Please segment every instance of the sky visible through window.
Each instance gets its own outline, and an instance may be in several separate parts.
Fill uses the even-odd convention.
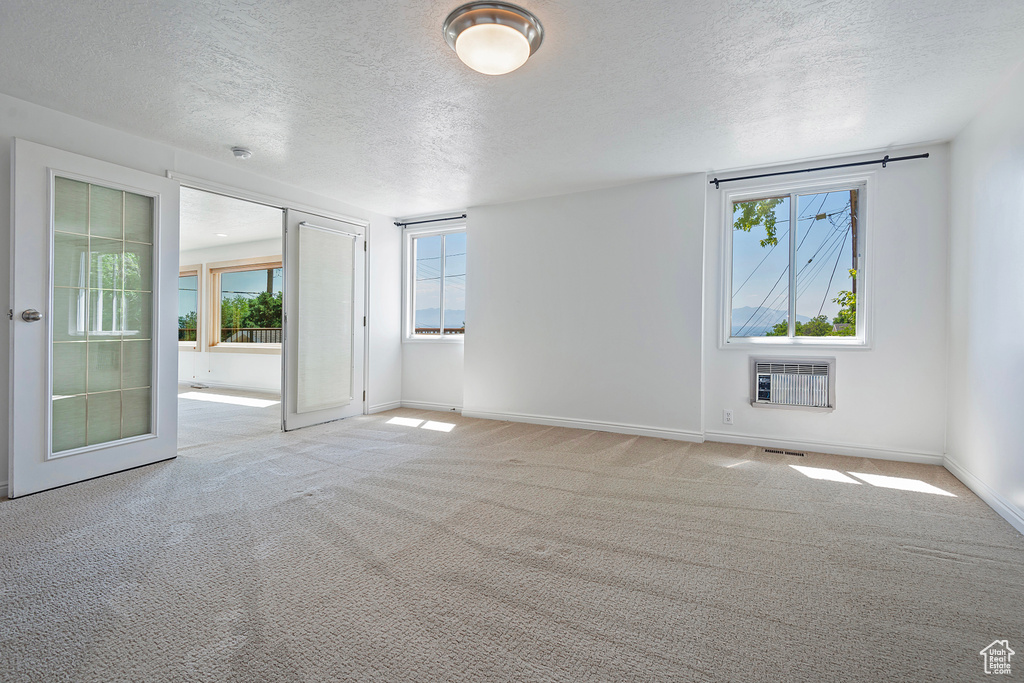
[[[197,310],[198,294],[198,277],[194,275],[179,276],[179,315],[186,315],[190,313],[194,314]]]
[[[844,306],[836,302],[844,292],[856,292],[851,270],[855,267],[853,240],[854,218],[851,214],[851,191],[846,189],[798,196],[795,267],[797,272],[795,299],[796,319],[800,326],[797,336],[818,336],[854,333],[853,328],[841,333],[849,324],[852,312],[843,313]],[[790,196],[782,196],[771,202],[772,206],[755,217],[749,231],[739,228],[743,205],[765,201],[739,202],[735,204],[733,232],[732,337],[765,336],[783,330],[789,315]]]
[[[444,287],[444,328],[446,334],[461,334],[465,327],[466,232],[419,237],[414,240],[415,250],[415,300],[414,322],[417,333],[437,334],[441,326],[441,292]],[[441,256],[442,244],[444,249],[443,266]]]
[[[268,288],[268,269],[222,273],[221,278],[221,286],[222,296],[229,298],[240,295],[252,298],[263,292],[278,293],[282,291],[283,273],[282,268],[275,268],[270,275],[272,281]]]

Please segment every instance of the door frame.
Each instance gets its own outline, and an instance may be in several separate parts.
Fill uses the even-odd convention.
[[[250,191],[204,179],[199,177],[168,171],[166,177],[178,181],[181,187],[208,192],[235,199],[247,201],[282,210],[282,255],[284,251],[284,229],[287,223],[287,210],[291,209],[312,215],[361,227],[365,230],[363,301],[364,312],[367,318],[367,324],[363,329],[363,382],[362,391],[369,397],[370,353],[369,333],[370,327],[370,268],[369,249],[371,241],[371,228],[370,221],[283,199],[277,196]],[[281,363],[282,377],[281,393],[284,397],[284,369],[285,355],[282,343]],[[368,414],[369,404],[368,400],[362,400],[362,415]],[[284,426],[282,414],[282,431]]]

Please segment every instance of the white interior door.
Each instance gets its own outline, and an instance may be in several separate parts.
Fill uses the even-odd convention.
[[[286,218],[284,259],[285,289],[284,297],[283,426],[285,431],[362,414],[364,405],[365,269],[365,226],[331,220],[289,209]]]
[[[175,457],[176,452],[177,268],[179,187],[176,181],[17,139],[13,147],[13,186],[10,426],[10,496],[16,497]]]

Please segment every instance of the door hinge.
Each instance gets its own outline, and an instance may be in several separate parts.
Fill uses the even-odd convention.
[[[363,400],[365,403],[366,399],[366,392],[364,389],[363,394]]]
[[[363,326],[365,327],[367,324],[367,318],[365,315],[363,318]]]
[[[9,309],[8,319],[13,321],[13,309]]]
[[[364,252],[367,252],[368,250],[368,244],[365,240],[364,242]]]

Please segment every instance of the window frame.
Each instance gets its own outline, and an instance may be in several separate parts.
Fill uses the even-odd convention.
[[[414,325],[415,283],[414,240],[418,238],[461,233],[467,233],[465,220],[441,227],[431,226],[404,228],[403,243],[403,277],[404,281],[403,292],[403,342],[408,343],[463,344],[466,333],[446,335],[442,333],[438,335],[416,334]],[[441,294],[441,323],[443,327],[444,295],[444,271],[442,265]]]
[[[877,170],[852,174],[830,174],[811,179],[756,184],[740,184],[737,188],[721,190],[721,240],[722,264],[719,345],[719,349],[738,348],[793,347],[831,349],[869,350],[872,345],[872,273],[874,261],[871,251],[873,220],[873,210]],[[802,195],[858,188],[858,219],[857,326],[856,335],[849,337],[732,337],[732,331],[733,207],[733,203],[784,195]],[[794,292],[791,286],[786,308],[795,303]],[[791,213],[797,210],[797,202],[791,200]],[[789,258],[791,265],[794,258],[792,245]],[[791,243],[795,243],[796,235],[790,235]],[[792,328],[792,315],[788,315]]]
[[[186,351],[198,351],[203,339],[202,335],[204,330],[203,319],[203,312],[204,308],[203,304],[204,284],[202,274],[203,268],[201,264],[194,265],[179,265],[179,278],[189,276],[193,276],[197,278],[196,301],[196,341],[178,341],[179,350]]]
[[[207,264],[207,279],[209,283],[209,294],[207,298],[209,317],[208,333],[204,336],[207,351],[216,352],[278,354],[282,353],[282,343],[221,342],[221,274],[228,273],[264,270],[274,268],[283,268],[283,260],[281,256],[269,256]]]

